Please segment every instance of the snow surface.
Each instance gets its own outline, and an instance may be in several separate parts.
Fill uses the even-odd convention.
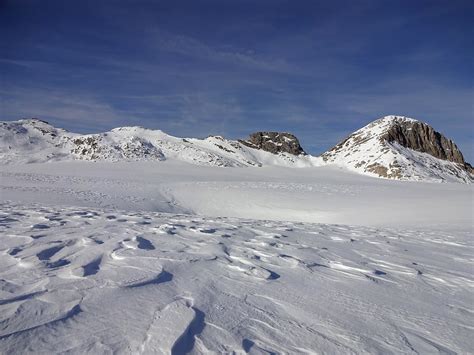
[[[213,353],[352,354],[370,353],[469,354],[474,347],[473,209],[474,187],[466,184],[436,184],[375,179],[329,167],[291,169],[279,167],[218,168],[168,160],[164,161],[116,162],[67,161],[19,165],[3,165],[0,169],[0,353],[54,353],[91,354],[132,353],[155,354]]]
[[[472,225],[473,186],[465,184],[437,184],[377,179],[330,167],[290,169],[283,167],[218,168],[201,166],[175,161],[151,162],[101,162],[74,161],[42,164],[4,165],[0,172],[0,186],[3,199],[27,203],[36,202],[68,206],[100,207],[178,213],[189,213],[210,216],[222,216],[320,223],[337,223],[370,226],[392,226],[451,228],[455,225],[468,227]]]
[[[0,264],[1,310],[0,350],[5,353],[173,353],[303,353],[384,353],[466,353],[472,350],[472,301],[474,282],[472,275],[472,234],[468,232],[448,232],[383,229],[337,225],[309,224],[132,212],[104,209],[60,208],[2,203],[1,225],[3,236]]]

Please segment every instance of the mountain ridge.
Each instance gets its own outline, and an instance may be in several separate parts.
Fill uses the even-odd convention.
[[[160,130],[153,130],[137,126],[115,128],[107,132],[82,135],[55,128],[45,121],[34,119],[22,119],[24,120],[0,122],[0,156],[3,163],[23,163],[42,162],[60,160],[104,160],[109,161],[132,160],[148,160],[157,161],[171,159],[179,160],[198,165],[228,167],[263,166],[270,165],[304,167],[314,166],[316,158],[311,156],[303,157],[296,156],[283,151],[277,154],[251,148],[241,144],[237,141],[228,140],[220,136],[210,136],[204,139],[174,137]]]
[[[355,172],[375,177],[402,180],[473,183],[473,167],[465,161],[462,154],[454,142],[441,134],[425,123],[408,117],[391,115],[376,120],[356,131],[330,149],[319,156],[313,156],[306,153],[295,136],[286,132],[260,132],[252,133],[247,140],[229,140],[219,136],[210,136],[204,139],[174,137],[160,130],[153,130],[138,126],[118,127],[107,132],[91,134],[77,134],[51,125],[47,122],[37,119],[26,119],[0,122],[0,157],[3,164],[41,162],[64,160],[116,161],[131,160],[161,161],[172,159],[198,165],[224,167],[276,166],[297,167],[316,167],[326,165],[332,165]]]

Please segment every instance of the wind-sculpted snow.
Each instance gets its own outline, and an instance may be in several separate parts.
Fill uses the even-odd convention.
[[[409,229],[395,229],[195,216],[191,215],[126,211],[104,208],[67,207],[59,208],[38,204],[24,205],[2,202],[0,219],[0,352],[5,354],[22,353],[143,353],[147,354],[220,353],[375,353],[388,354],[411,353],[468,353],[472,351],[473,297],[472,257],[474,250],[471,230],[446,231]]]

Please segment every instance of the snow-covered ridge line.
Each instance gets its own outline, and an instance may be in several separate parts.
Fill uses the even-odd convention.
[[[115,128],[108,132],[82,135],[55,128],[46,122],[36,119],[26,119],[12,122],[0,122],[0,157],[3,163],[26,163],[65,160],[116,161],[150,161],[175,160],[182,161],[197,165],[225,167],[237,167],[275,165],[280,166],[305,167],[317,165],[319,159],[309,156],[297,155],[281,152],[275,154],[246,146],[236,141],[225,139],[219,136],[211,136],[205,139],[175,137],[167,134],[160,130],[152,130],[137,126]]]
[[[232,167],[249,167],[274,166],[297,167],[316,167],[324,165],[333,165],[369,176],[400,180],[473,183],[474,179],[472,166],[466,162],[455,144],[428,125],[412,118],[391,115],[376,120],[356,131],[334,147],[318,157],[306,154],[295,135],[279,132],[259,132],[251,134],[248,140],[229,140],[219,136],[211,136],[205,139],[173,137],[160,130],[152,130],[141,127],[119,127],[103,133],[80,135],[56,128],[44,121],[33,119],[5,122],[0,122],[0,159],[3,164],[41,162],[65,160],[116,161],[152,161],[175,160],[203,166]]]

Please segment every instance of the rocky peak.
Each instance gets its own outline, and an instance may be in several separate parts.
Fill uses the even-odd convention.
[[[342,166],[358,172],[388,178],[407,180],[455,181],[474,182],[473,170],[470,164],[465,162],[462,154],[454,142],[444,136],[425,123],[409,118],[401,116],[386,116],[371,123],[353,133],[321,156],[328,163]]]
[[[306,155],[297,138],[292,134],[284,132],[257,132],[251,134],[247,140],[239,140],[239,142],[247,146],[252,148],[259,149],[275,154],[282,153],[288,153],[294,155]]]

